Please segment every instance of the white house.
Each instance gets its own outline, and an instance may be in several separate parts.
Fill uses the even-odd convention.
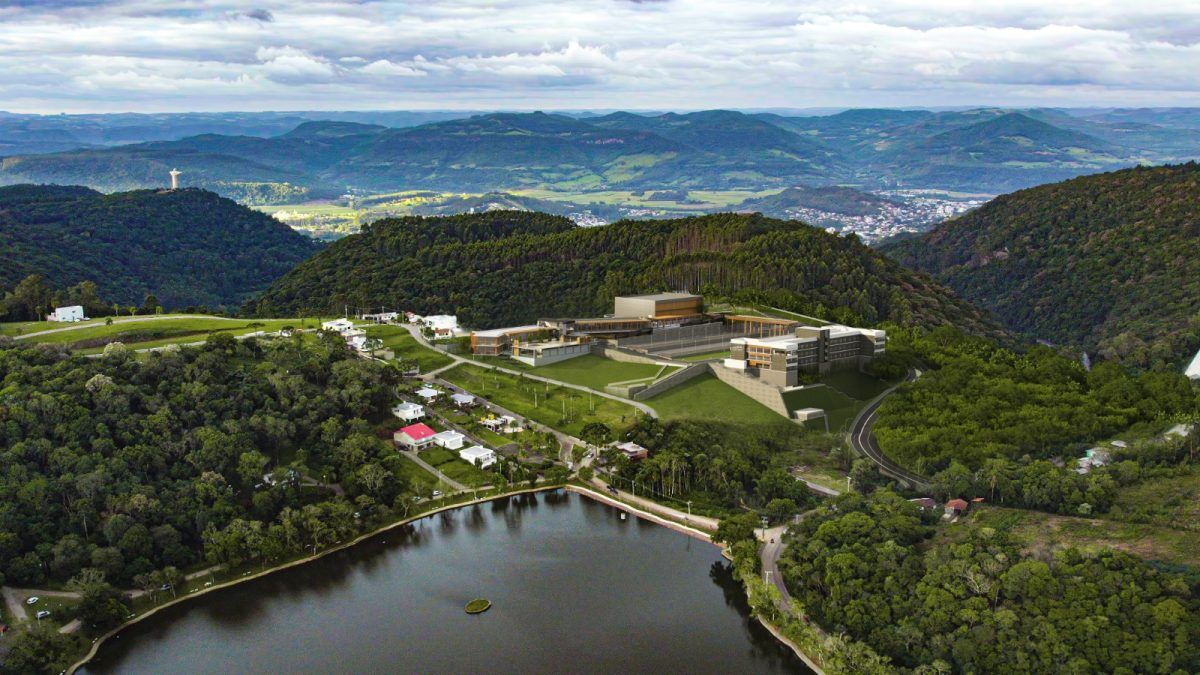
[[[478,445],[460,450],[459,454],[460,458],[480,468],[486,468],[492,465],[496,462],[496,456],[494,451],[483,446]]]
[[[470,394],[462,393],[454,393],[451,397],[454,404],[459,407],[470,407],[475,405],[476,401],[476,397]]]
[[[56,308],[53,313],[46,317],[47,321],[62,322],[75,322],[87,320],[84,314],[82,306],[76,305]]]
[[[439,391],[430,387],[423,387],[415,392],[415,394],[423,399],[428,403],[436,399],[440,395]]]
[[[422,320],[423,324],[431,330],[434,334],[435,338],[446,338],[453,337],[458,328],[457,317],[453,315],[431,315],[425,316]]]
[[[322,329],[335,331],[339,333],[346,333],[346,332],[354,329],[353,323],[347,318],[343,318],[324,322],[321,325]]]
[[[382,313],[370,314],[364,314],[361,316],[362,320],[371,321],[378,323],[389,323],[397,320],[399,316],[399,312],[380,312]]]
[[[454,450],[460,449],[464,445],[465,437],[462,433],[454,430],[448,430],[437,433],[433,438],[434,443],[444,448]]]
[[[412,402],[402,402],[393,408],[392,412],[398,418],[406,422],[413,422],[422,418],[425,416],[425,411],[423,406]]]
[[[349,347],[357,351],[363,352],[367,351],[366,346],[368,338],[364,335],[353,335],[346,338],[347,343]]]

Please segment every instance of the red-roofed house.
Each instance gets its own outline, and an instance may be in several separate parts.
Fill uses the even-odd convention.
[[[968,504],[964,499],[951,499],[945,505],[945,513],[948,515],[958,515],[967,510]]]
[[[412,424],[395,431],[393,437],[396,444],[413,450],[417,450],[433,442],[436,432],[426,424],[422,423]]]

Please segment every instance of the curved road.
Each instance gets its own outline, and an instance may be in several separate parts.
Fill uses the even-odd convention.
[[[893,387],[883,392],[868,404],[855,419],[850,432],[850,442],[855,451],[876,463],[882,473],[918,489],[929,489],[931,485],[928,478],[908,470],[894,462],[884,455],[871,431],[878,410],[884,401],[897,387]],[[922,372],[918,370],[910,370],[905,382],[915,381]]]

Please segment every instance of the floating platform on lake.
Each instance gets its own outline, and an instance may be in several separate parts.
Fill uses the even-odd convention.
[[[465,611],[469,614],[480,614],[491,608],[491,602],[486,599],[474,599],[465,605]]]

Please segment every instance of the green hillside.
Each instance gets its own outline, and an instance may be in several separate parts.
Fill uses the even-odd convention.
[[[209,306],[236,306],[317,250],[318,245],[270,217],[198,188],[173,191],[138,191],[106,195],[78,186],[24,186],[0,187],[0,250],[4,251],[4,264],[0,266],[0,289],[10,289],[28,275],[40,274],[52,288],[60,289],[85,281],[95,282],[100,298],[125,305],[141,305],[145,294],[153,293],[164,307]]]
[[[1200,165],[1194,164],[1124,170],[1025,190],[1004,196],[925,235],[887,248],[888,253],[906,265],[933,275],[970,300],[993,311],[1007,326],[1033,338],[1078,345],[1136,366],[1177,365],[1200,346]]]
[[[911,273],[862,244],[809,226],[752,215],[721,214],[663,221],[622,221],[600,228],[580,228],[564,218],[531,212],[494,212],[437,218],[413,217],[379,221],[335,243],[273,284],[260,298],[262,311],[290,313],[385,305],[418,311],[454,311],[467,326],[486,327],[524,323],[544,316],[599,315],[610,310],[614,294],[689,288],[711,297],[724,296],[801,311],[872,323],[885,320],[922,325],[956,324],[977,332],[991,332],[995,328],[981,313],[922,276]]]

